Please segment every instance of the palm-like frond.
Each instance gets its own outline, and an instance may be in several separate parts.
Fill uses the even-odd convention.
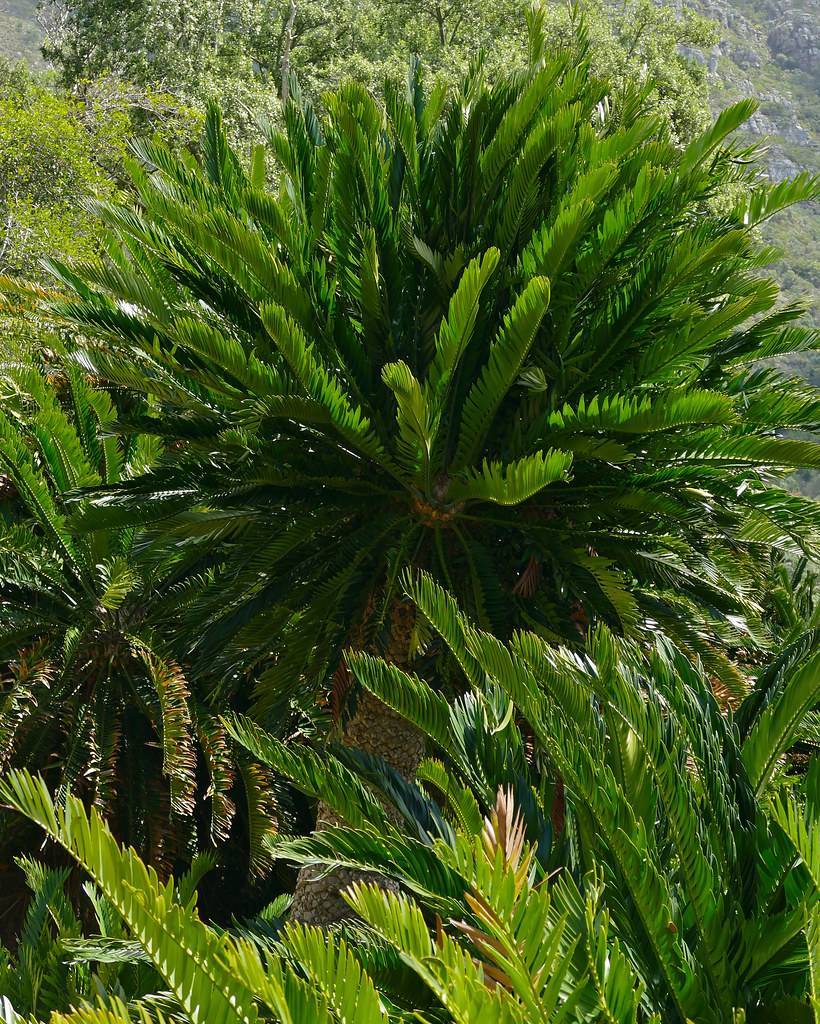
[[[552,895],[536,882],[529,868],[533,853],[524,841],[521,822],[510,794],[501,792],[481,835],[462,835],[434,852],[442,871],[451,865],[465,880],[453,904],[456,917],[431,929],[419,903],[372,887],[355,887],[348,896],[367,924],[370,944],[374,937],[401,959],[420,985],[428,989],[431,1009],[445,1019],[470,1024],[489,1013],[494,1020],[520,1024],[534,1020],[575,1024],[620,1008],[630,1022],[643,991],[610,936],[593,894],[578,912],[572,904],[580,898],[570,883],[559,885]],[[356,945],[314,928],[289,925],[270,941],[264,960],[253,942],[213,930],[200,920],[193,901],[178,901],[173,884],[162,885],[131,850],[121,850],[95,812],[89,814],[71,797],[62,809],[54,806],[42,781],[16,771],[0,784],[2,799],[34,820],[87,870],[117,910],[190,1021],[252,1021],[269,1016],[296,1024],[384,1024],[395,1016],[389,994],[381,991],[363,964]],[[157,1019],[156,997],[127,1005],[115,997],[96,1007],[88,1003],[57,1017],[63,1024],[119,1024],[136,1016],[144,1024]],[[594,950],[594,966],[589,965],[581,946]]]
[[[512,786],[521,815],[514,831],[499,822],[493,835],[505,834],[514,848],[528,840],[534,844],[524,873],[543,878],[558,858],[582,874],[594,864],[603,872],[607,897],[603,926],[618,936],[646,987],[648,1003],[664,1018],[730,1021],[739,1007],[779,998],[771,980],[790,957],[818,896],[816,765],[806,778],[806,796],[774,798],[771,768],[789,745],[813,702],[805,694],[817,683],[816,643],[797,644],[737,712],[745,738],[722,716],[707,679],[665,640],[649,659],[600,628],[590,638],[586,659],[521,633],[507,646],[472,626],[430,580],[420,579],[413,585],[433,626],[484,671],[470,673],[470,692],[461,700],[476,709],[465,732],[457,706],[431,705],[435,692],[394,666],[363,654],[351,658],[350,665],[362,684],[427,732],[443,759],[421,768],[419,780],[440,801],[461,834],[444,831],[426,837],[428,847],[390,835],[329,829],[308,839],[279,843],[276,853],[304,864],[342,865],[400,878],[411,892],[441,913],[470,881],[473,869],[465,851],[481,840],[480,815],[491,813],[497,787]],[[472,905],[466,930],[496,965],[505,939],[494,930],[479,938],[496,919],[484,904]],[[409,907],[390,896],[392,941],[412,944],[419,931]],[[555,819],[554,787],[559,777],[566,794],[566,821]],[[354,903],[366,919],[382,898],[361,893]],[[599,971],[626,969],[586,948]],[[587,878],[589,898],[597,905],[597,882]],[[500,873],[514,887],[517,867]],[[449,871],[432,870],[434,852]],[[637,996],[626,1004],[633,1019]]]
[[[194,811],[198,756],[194,719],[207,730],[204,713],[196,714],[189,680],[171,650],[181,619],[173,591],[179,579],[179,557],[172,551],[148,551],[140,531],[116,525],[86,532],[69,506],[69,496],[92,484],[121,485],[131,474],[149,469],[155,439],[111,434],[115,410],[107,394],[94,389],[76,367],[50,381],[36,365],[6,368],[0,378],[4,407],[0,455],[17,490],[20,521],[0,525],[0,650],[3,691],[0,706],[0,758],[3,764],[43,765],[59,757],[61,790],[82,792],[119,821],[123,834],[146,850],[153,847],[160,856],[165,837]],[[215,794],[213,832],[224,834],[231,814],[229,756],[212,729],[206,738]],[[161,762],[149,751],[137,771],[147,782],[148,800],[140,808],[139,787],[128,775],[128,754],[153,739],[162,744]],[[167,790],[171,816],[148,809],[155,791]]]
[[[269,624],[279,622],[281,671],[266,675],[266,711],[285,698],[284,679],[325,686],[354,630],[379,630],[396,576],[406,566],[425,569],[453,590],[477,619],[503,635],[523,624],[551,639],[575,642],[585,623],[603,621],[619,632],[650,636],[660,616],[689,651],[708,660],[726,687],[742,688],[720,649],[735,643],[744,618],[755,635],[759,611],[748,598],[764,575],[767,549],[777,542],[807,553],[816,549],[818,523],[792,502],[769,498],[770,477],[820,460],[816,443],[779,437],[784,428],[818,423],[818,402],[807,388],[783,398],[772,375],[749,368],[757,358],[817,346],[817,333],[795,323],[798,309],[775,310],[776,290],[758,274],[766,255],[755,240],[754,226],[776,209],[817,193],[814,179],[763,187],[726,141],[752,107],[738,103],[680,153],[635,100],[627,118],[593,115],[608,89],[566,54],[542,55],[529,69],[488,87],[477,73],[462,89],[425,96],[417,74],[406,89],[387,87],[386,110],[356,84],[345,84],[329,97],[322,117],[293,94],[283,130],[266,133],[282,187],[272,194],[229,151],[216,107],[208,114],[201,167],[154,142],[137,146],[139,209],[110,203],[99,210],[109,229],[107,259],[76,271],[54,267],[65,291],[48,314],[86,339],[73,360],[119,387],[151,396],[151,406],[121,423],[174,441],[150,474],[96,491],[81,513],[85,526],[153,523],[186,543],[192,566],[218,552],[229,570],[210,581],[190,618],[206,627],[190,653],[217,673],[233,670],[232,635],[251,660],[267,657]],[[726,216],[709,213],[712,196],[737,182],[750,186],[745,200]],[[303,528],[314,542],[289,543]]]
[[[55,807],[44,784],[23,773],[15,773],[2,785],[3,798],[8,804],[26,812],[57,842],[85,866],[100,889],[126,921],[192,1021],[252,1022],[257,1018],[253,998],[224,967],[220,950],[223,942],[190,911],[175,904],[173,886],[160,884],[154,871],[146,868],[132,850],[122,851],[94,811],[89,818],[76,798],[69,797],[63,809]]]

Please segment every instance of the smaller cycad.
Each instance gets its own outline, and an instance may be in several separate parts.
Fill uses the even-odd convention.
[[[210,832],[224,839],[231,821],[234,769],[222,728],[193,689],[171,646],[186,595],[179,587],[175,556],[146,548],[139,530],[116,527],[85,531],[67,499],[83,487],[120,484],[151,466],[159,451],[155,439],[140,436],[118,437],[107,431],[116,414],[107,392],[93,388],[77,369],[50,377],[34,366],[6,367],[0,378],[0,467],[17,493],[6,513],[0,508],[0,763],[41,767],[61,793],[78,792],[104,808],[118,832],[159,863],[188,853],[197,786],[197,760],[204,764],[210,778]]]
[[[2,800],[37,823],[87,870],[96,886],[123,919],[170,993],[159,1000],[173,1014],[196,1024],[252,1024],[259,1019],[298,1024],[388,1024],[423,1006],[432,1019],[474,1024],[488,1020],[502,1024],[579,1024],[587,1020],[636,1022],[643,991],[616,942],[610,937],[608,915],[600,909],[601,887],[594,881],[584,899],[568,877],[549,890],[541,881],[510,794],[501,792],[481,836],[457,835],[449,846],[438,849],[443,868],[463,878],[463,890],[452,919],[431,921],[420,902],[373,886],[357,885],[347,896],[366,928],[363,951],[334,934],[305,925],[287,925],[262,953],[256,943],[215,931],[200,919],[193,899],[179,901],[172,883],[163,884],[133,851],[120,848],[94,809],[89,815],[75,797],[55,806],[43,781],[15,770],[0,785]],[[135,1013],[142,1022],[161,1020],[156,999],[145,995],[127,1006],[115,998],[95,1009],[89,1004],[51,1019],[56,1024],[127,1024]],[[395,953],[395,963],[416,979],[415,1002],[403,1008],[400,998],[378,986],[363,965],[377,944]]]
[[[794,1021],[807,1020],[818,951],[813,945],[820,878],[820,761],[802,777],[788,777],[785,758],[820,698],[820,651],[814,631],[802,637],[761,673],[753,692],[727,721],[703,675],[664,639],[649,656],[601,629],[590,635],[586,654],[549,646],[533,634],[519,634],[507,645],[475,627],[428,577],[408,582],[408,593],[448,645],[465,674],[464,694],[448,701],[421,678],[363,653],[348,660],[360,683],[426,733],[433,749],[412,787],[371,758],[341,748],[321,763],[324,777],[358,776],[363,797],[372,802],[371,786],[404,815],[405,831],[383,827],[352,784],[343,791],[353,813],[324,785],[325,796],[352,825],[275,844],[275,853],[298,863],[375,871],[399,883],[438,915],[454,917],[462,900],[472,910],[465,931],[483,950],[498,949],[491,911],[468,894],[475,867],[466,842],[496,850],[507,866],[497,874],[510,899],[527,869],[543,880],[555,871],[554,900],[575,877],[584,898],[592,898],[601,883],[612,928],[645,988],[644,1003],[667,1021],[732,1024],[738,1011],[790,1012]],[[227,725],[238,739],[305,790],[307,754],[277,755],[248,723],[235,718]],[[521,817],[515,827],[496,798],[499,786],[514,793]],[[492,832],[481,822],[495,814]]]

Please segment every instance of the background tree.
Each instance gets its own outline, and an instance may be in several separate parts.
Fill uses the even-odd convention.
[[[402,74],[412,53],[424,53],[427,75],[452,83],[462,79],[478,52],[485,52],[485,67],[490,76],[526,64],[526,3],[521,0],[465,0],[460,4],[434,0],[342,0],[331,8],[317,0],[199,0],[195,3],[158,3],[154,0],[140,0],[125,11],[113,0],[47,0],[40,6],[47,34],[43,54],[59,68],[63,83],[72,91],[87,81],[108,76],[143,87],[151,85],[196,105],[217,94],[236,139],[246,138],[252,114],[280,112],[271,102],[275,96],[286,99],[288,73],[297,73],[306,94],[317,101],[323,91],[351,77],[376,90],[386,78]],[[706,126],[708,110],[704,68],[682,54],[681,47],[708,46],[715,40],[713,27],[693,12],[636,0],[616,7],[594,0],[583,7],[584,24],[592,43],[590,51],[593,71],[620,88],[629,80],[656,80],[655,105],[684,139]],[[563,3],[544,4],[545,30],[554,43],[568,44],[577,34],[578,12]]]
[[[711,119],[706,68],[691,57],[693,50],[707,50],[719,40],[715,24],[688,6],[672,6],[647,0],[635,0],[614,4],[601,0],[587,0],[577,7],[560,3],[546,4],[545,32],[555,45],[577,46],[581,24],[588,42],[592,71],[610,82],[615,95],[640,83],[650,86],[649,108],[669,123],[674,137],[681,145],[707,127]]]
[[[95,244],[94,224],[82,207],[87,198],[111,198],[115,191],[113,167],[121,163],[129,126],[127,119],[95,117],[95,111],[54,92],[21,65],[0,64],[0,273],[39,274],[38,260],[59,253],[67,259],[88,257]]]
[[[277,86],[270,84],[266,68],[258,62],[251,43],[259,38],[263,21],[273,15],[268,4],[245,0],[232,4],[221,0],[198,0],[194,3],[169,3],[141,0],[125,8],[108,0],[60,0],[40,5],[46,33],[43,55],[59,69],[61,82],[69,91],[82,93],[92,84],[110,79],[142,91],[156,90],[174,96],[180,107],[203,106],[208,97],[218,93],[235,130],[244,137],[257,116],[271,110]]]

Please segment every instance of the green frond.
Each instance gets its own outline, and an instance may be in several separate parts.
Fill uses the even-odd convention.
[[[388,459],[380,443],[372,431],[369,419],[352,402],[339,383],[328,372],[321,362],[319,357],[300,329],[280,306],[268,305],[261,310],[263,323],[298,378],[309,394],[326,408],[333,423],[346,440],[379,464],[385,463]]]
[[[115,557],[97,566],[99,581],[102,589],[99,598],[99,602],[102,607],[110,611],[116,611],[122,604],[130,592],[139,584],[140,580],[137,571],[125,557]]]
[[[440,760],[427,758],[418,765],[416,776],[417,783],[428,785],[438,792],[445,808],[449,809],[460,829],[470,835],[478,834],[482,828],[483,820],[479,805],[471,789],[461,784]]]
[[[453,916],[461,913],[465,881],[458,871],[446,863],[429,844],[402,835],[391,827],[380,833],[336,827],[324,827],[309,836],[291,839],[272,839],[268,845],[273,856],[299,865],[334,870],[340,868],[375,874],[401,883],[402,888],[414,893],[437,914]]]
[[[107,964],[128,964],[138,962],[151,963],[140,942],[100,936],[95,938],[62,939],[60,945],[68,961],[78,963],[92,962]]]
[[[609,938],[610,918],[608,912],[600,907],[596,899],[597,894],[594,888],[587,897],[584,939],[589,966],[591,982],[602,1019],[617,1024],[637,1024],[645,986],[636,981],[631,964],[617,939],[613,941]],[[660,1024],[660,1018],[655,1018],[655,1024]]]
[[[235,765],[229,749],[227,733],[220,722],[194,707],[193,722],[198,743],[202,751],[205,765],[210,781],[206,796],[211,802],[211,835],[214,843],[224,842],[228,838],[236,809],[231,793],[235,779]]]
[[[489,428],[501,403],[516,380],[549,305],[550,297],[549,280],[536,276],[529,281],[510,311],[504,318],[503,327],[491,345],[489,360],[467,395],[461,417],[459,437],[453,461],[454,468],[460,469],[471,464],[479,453]]]
[[[813,175],[808,172],[803,172],[791,179],[787,179],[752,191],[737,204],[732,211],[732,217],[745,225],[757,225],[782,210],[797,203],[816,200],[820,195],[820,175]]]
[[[265,767],[245,759],[240,759],[237,766],[244,793],[246,817],[248,860],[251,875],[263,876],[270,868],[270,856],[268,844],[276,834],[278,822],[276,813],[277,809],[274,793],[274,779],[271,771]]]
[[[446,642],[471,684],[476,686],[483,680],[483,671],[478,662],[470,652],[465,641],[466,625],[455,598],[436,582],[428,573],[422,572],[415,574],[407,572],[402,579],[402,584],[406,593]]]
[[[820,1015],[820,904],[815,904],[807,916],[806,935],[809,963],[810,997],[816,1020]]]
[[[551,413],[547,420],[549,434],[603,431],[628,434],[648,434],[688,425],[730,424],[737,419],[733,403],[727,396],[713,392],[689,390],[681,393],[670,392],[653,401],[649,398],[627,397],[618,395],[594,396],[588,401],[582,397],[575,409],[566,404],[562,410]]]
[[[446,745],[449,737],[450,707],[445,697],[434,690],[418,676],[410,675],[395,665],[384,661],[365,652],[348,652],[347,663],[358,681],[385,704],[410,721],[429,737],[442,745]]]
[[[422,982],[426,984],[455,1021],[465,1024],[483,1019],[496,1021],[500,1024],[524,1024],[523,1010],[514,1010],[499,988],[491,989],[486,983],[483,972],[466,951],[445,934],[437,950],[432,940],[420,908],[403,897],[381,891],[377,887],[356,885],[349,899],[352,907],[375,931],[399,950],[404,961],[409,964]]]
[[[220,939],[193,915],[174,903],[172,887],[160,883],[154,871],[146,868],[132,850],[122,851],[94,809],[88,815],[79,800],[70,796],[59,810],[55,807],[43,782],[24,772],[11,772],[0,784],[0,792],[5,803],[34,821],[86,869],[100,889],[123,917],[194,1024],[232,1024],[236,1022],[251,1024],[258,1018],[253,996],[223,966],[224,939]]]
[[[150,1010],[143,1004],[127,1005],[119,998],[114,996],[107,1005],[94,1007],[89,1005],[78,1007],[66,1013],[54,1013],[49,1020],[54,1024],[166,1024],[166,1018],[156,1010]]]
[[[78,579],[82,579],[86,567],[84,555],[70,534],[64,517],[58,509],[46,484],[6,414],[0,412],[0,466],[12,481],[29,511],[53,542],[59,552]]]
[[[743,745],[742,754],[753,788],[758,795],[764,792],[772,776],[778,761],[792,743],[797,730],[805,716],[817,704],[820,693],[820,651],[815,651],[813,655],[790,670],[780,689],[757,718]]]
[[[798,804],[796,800],[787,795],[779,794],[772,802],[773,819],[780,827],[789,839],[809,874],[816,894],[820,898],[820,819],[816,812],[812,814]]]
[[[309,796],[321,800],[353,828],[382,827],[388,822],[384,809],[368,787],[336,758],[324,751],[316,751],[305,745],[285,744],[263,730],[248,718],[236,714],[222,719],[230,735],[253,755],[274,771],[283,775]]]
[[[447,314],[442,320],[437,334],[435,355],[428,371],[425,383],[430,392],[432,406],[438,412],[442,407],[454,372],[471,341],[477,320],[482,294],[498,265],[500,255],[496,249],[490,248],[480,257],[475,257],[466,267],[450,300]]]
[[[484,187],[488,191],[493,190],[507,165],[519,151],[524,137],[549,90],[554,86],[562,69],[558,62],[553,62],[533,75],[514,103],[508,106],[490,144],[481,156],[479,170]]]
[[[569,480],[573,457],[571,453],[550,448],[507,464],[484,460],[480,470],[467,471],[462,479],[454,481],[449,487],[448,496],[454,502],[486,501],[504,505],[516,505],[525,501],[555,482]]]
[[[163,753],[163,771],[170,782],[171,807],[179,815],[188,815],[192,813],[195,805],[196,759],[192,737],[192,725],[189,707],[190,693],[187,681],[179,665],[162,658],[140,638],[133,638],[134,647],[144,663],[158,699],[160,710],[159,728],[161,732]]]
[[[690,172],[709,157],[722,142],[742,125],[757,110],[757,102],[751,99],[745,99],[727,107],[720,113],[711,127],[687,146],[684,151],[681,163],[682,170]]]
[[[382,379],[394,394],[396,400],[398,433],[397,443],[402,463],[414,474],[429,465],[433,440],[434,424],[426,396],[420,384],[405,362],[387,363],[382,369]]]
[[[337,940],[319,928],[288,924],[282,935],[282,943],[303,968],[310,981],[326,1000],[338,1021],[359,1024],[386,1024],[389,1016],[372,981],[365,972],[351,949],[343,939]]]

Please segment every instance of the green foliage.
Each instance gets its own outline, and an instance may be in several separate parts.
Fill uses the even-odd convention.
[[[533,843],[533,869],[543,877],[560,867],[558,892],[570,877],[583,879],[579,899],[597,900],[602,880],[607,921],[646,990],[643,1012],[656,1011],[662,1020],[733,1022],[741,1011],[774,1014],[792,1005],[796,1019],[805,1019],[811,972],[803,930],[818,900],[817,762],[789,797],[782,778],[760,773],[759,764],[773,764],[789,743],[770,723],[785,721],[787,707],[794,737],[820,688],[816,644],[785,663],[776,696],[766,678],[737,713],[745,733],[723,717],[705,678],[663,640],[649,658],[601,629],[589,637],[586,660],[567,649],[548,649],[536,636],[520,634],[506,647],[455,612],[447,594],[422,577],[409,590],[443,639],[468,652],[480,669],[462,700],[430,716],[421,685],[390,665],[359,656],[350,663],[361,683],[427,733],[444,761],[438,769],[421,771],[450,826],[435,825],[436,815],[415,820],[450,873],[432,872],[406,839],[337,829],[277,845],[277,853],[301,863],[342,864],[387,873],[439,910],[474,871],[454,834],[472,822],[474,842],[481,831],[472,814],[462,812],[467,791],[487,815],[499,786],[514,794],[521,813],[521,839]],[[498,931],[478,950],[504,956],[505,970],[515,961]],[[390,799],[389,773],[366,775]],[[472,911],[485,924],[489,908],[466,897]],[[422,924],[402,933],[402,941],[413,948]],[[556,819],[555,792],[559,779],[566,804]],[[367,919],[368,901],[356,898],[353,905]],[[434,957],[452,966],[440,943]],[[544,950],[543,931],[534,926],[538,949]],[[477,924],[472,918],[466,932],[475,939]],[[296,786],[306,785],[298,771],[291,774]],[[498,878],[513,886],[510,869]],[[804,701],[806,686],[813,687],[813,699]],[[766,686],[769,704],[758,701]]]
[[[205,0],[195,3],[156,4],[150,0],[132,3],[126,12],[121,5],[103,0],[70,0],[66,3],[52,3],[46,0],[39,5],[45,33],[42,49],[45,59],[58,69],[61,84],[72,92],[98,89],[99,83],[122,90],[134,113],[151,115],[162,110],[154,101],[156,92],[165,96],[163,106],[171,109],[202,108],[209,97],[218,93],[230,112],[232,128],[243,135],[253,124],[254,115],[272,110],[272,96],[264,75],[256,75],[265,56],[259,45],[265,33],[277,31],[269,19],[276,16],[267,2],[222,3]]]
[[[248,164],[231,144],[237,109],[209,107],[198,157],[144,137],[133,144],[130,197],[101,184],[89,208],[105,236],[43,235],[53,286],[3,280],[8,293],[36,306],[35,325],[72,336],[38,361],[6,362],[0,375],[0,724],[1,800],[33,821],[92,877],[84,900],[66,898],[68,870],[20,861],[34,895],[13,952],[0,961],[0,1016],[15,1023],[54,1012],[52,1024],[319,1022],[725,1024],[768,1019],[810,1020],[820,992],[820,767],[800,761],[820,745],[816,593],[808,560],[818,555],[818,507],[775,485],[794,469],[820,467],[818,396],[760,361],[815,350],[819,340],[760,272],[771,257],[757,230],[774,213],[820,194],[815,177],[761,187],[751,153],[728,140],[754,107],[739,103],[702,131],[701,79],[676,48],[709,40],[703,22],[638,3],[618,23],[593,4],[582,27],[557,7],[529,12],[527,33],[502,3],[425,10],[412,27],[397,4],[392,31],[374,51],[380,6],[340,9],[338,47],[310,55],[326,36],[308,5],[230,7],[134,5],[117,20],[103,1],[67,4],[59,60],[75,87],[85,67],[146,91],[159,74],[184,102],[201,103],[215,81],[249,84],[247,39],[259,43],[257,66],[286,99]],[[281,921],[286,898],[248,922],[227,922],[236,894],[216,927],[197,910],[196,885],[209,857],[175,885],[166,870],[191,856],[203,831],[220,844],[232,826],[239,784],[252,871],[260,877],[276,859],[312,869],[369,873],[345,895],[357,918],[332,933]],[[18,176],[64,228],[101,165],[121,160],[120,136],[85,165],[80,134],[59,153],[60,118],[89,112],[11,71],[6,87],[38,114],[28,127],[44,163],[20,162]],[[334,716],[365,689],[426,738],[429,752],[412,781],[362,749],[320,742],[317,699],[332,689]],[[360,45],[375,55],[315,108],[286,67],[337,68]],[[418,39],[443,83],[427,91],[414,61],[406,85],[387,84],[383,107],[365,86]],[[295,792],[324,806],[314,835],[274,835],[282,804],[302,809]],[[498,50],[467,67],[463,56],[487,35],[510,41],[504,73]],[[657,82],[654,90],[634,81],[638,64]],[[146,32],[176,45],[147,50]],[[347,23],[368,28],[354,47]]]
[[[15,859],[32,893],[13,955],[0,962],[0,995],[7,1001],[4,1008],[7,1021],[9,1005],[22,1018],[45,1019],[53,1012],[70,1010],[73,1006],[90,1001],[100,992],[118,993],[129,1000],[137,1000],[158,990],[159,979],[139,944],[127,938],[126,927],[110,902],[90,882],[84,885],[80,916],[68,894],[69,868],[51,869],[35,859],[19,857]],[[82,918],[94,933],[84,936]]]
[[[187,1021],[399,1022],[415,1011],[427,1019],[472,1024],[477,1021],[652,1024],[693,1021],[732,1024],[743,1015],[809,1021],[817,984],[816,913],[820,898],[820,761],[795,785],[770,775],[758,786],[746,766],[756,764],[764,733],[773,738],[764,760],[771,760],[783,743],[761,724],[772,714],[751,695],[738,714],[745,736],[721,714],[705,678],[664,640],[648,656],[602,628],[590,635],[585,658],[522,632],[506,647],[463,617],[428,578],[407,582],[433,628],[459,652],[467,651],[481,669],[461,700],[434,715],[424,711],[423,688],[392,665],[358,655],[351,665],[361,682],[428,732],[442,760],[421,773],[422,782],[395,790],[387,766],[345,755],[383,799],[416,826],[417,839],[368,814],[374,797],[353,779],[348,786],[345,812],[357,826],[334,826],[305,839],[275,841],[274,853],[300,863],[352,867],[393,877],[405,891],[356,882],[345,895],[358,917],[347,936],[292,923],[273,929],[262,942],[205,925],[186,886],[161,883],[131,850],[121,850],[100,818],[72,797],[56,806],[42,781],[17,770],[0,783],[0,798],[35,821],[88,871],[101,895],[122,918]],[[295,749],[289,752],[249,722],[233,721],[233,735],[310,793],[339,770]],[[808,674],[818,687],[817,650],[791,659],[776,703],[801,690]],[[67,947],[119,970],[126,946],[71,938]],[[26,934],[41,934],[37,908],[48,905],[65,875],[35,872],[37,895]],[[97,1020],[90,1006],[57,1019],[75,1022]],[[109,1024],[124,1020],[125,1007],[108,998]],[[149,1014],[154,998],[143,991],[131,1010]],[[559,819],[554,798],[559,778],[565,802]]]
[[[767,610],[773,628],[777,631],[780,641],[785,645],[798,640],[801,634],[820,625],[820,608],[817,603],[820,592],[816,570],[805,558],[793,562],[780,556],[774,559],[772,578],[766,589]]]
[[[225,838],[232,816],[233,767],[222,730],[192,689],[170,646],[179,621],[175,560],[146,550],[135,530],[112,528],[83,533],[66,513],[65,495],[82,486],[119,483],[150,465],[157,451],[153,438],[117,438],[105,432],[115,413],[107,394],[94,388],[77,372],[47,376],[32,366],[6,369],[0,380],[4,404],[0,417],[0,468],[18,495],[0,517],[0,601],[3,610],[0,643],[3,668],[0,702],[0,759],[3,764],[47,765],[58,757],[54,778],[63,792],[80,791],[111,815],[121,833],[160,862],[183,853],[171,838],[194,810],[200,755],[210,776],[211,835]],[[184,827],[192,841],[190,821]]]
[[[88,197],[109,198],[115,193],[110,167],[121,158],[127,125],[55,92],[21,66],[0,63],[0,273],[36,273],[39,259],[58,252],[65,259],[86,258],[95,246],[95,226],[82,207]]]
[[[428,75],[452,83],[464,77],[478,52],[484,52],[491,77],[525,66],[527,52],[526,5],[516,0],[466,0],[458,5],[413,3],[409,0],[341,0],[331,11],[316,0],[243,0],[227,4],[212,0],[158,5],[150,0],[133,3],[126,14],[113,0],[74,0],[42,4],[46,29],[44,55],[58,67],[68,87],[106,75],[142,87],[154,85],[196,106],[219,94],[233,129],[246,136],[250,111],[282,115],[270,105],[272,96],[287,97],[290,74],[296,74],[305,93],[315,99],[348,77],[376,90],[386,78],[401,74],[412,54],[424,54]],[[646,0],[633,0],[615,9],[598,0],[584,7],[584,30],[590,39],[594,73],[608,78],[619,91],[637,79],[658,82],[652,105],[672,126],[677,136],[685,139],[704,127],[708,116],[705,79],[700,65],[681,55],[680,46],[709,46],[715,39],[709,24],[687,9],[679,17],[671,6],[658,7]],[[545,7],[542,36],[570,46],[578,36],[577,13],[559,3]]]
[[[572,47],[578,36],[579,10],[592,48],[595,73],[609,80],[617,92],[632,90],[637,82],[654,86],[650,101],[651,109],[669,123],[675,137],[683,143],[707,127],[709,116],[705,67],[690,56],[693,50],[708,50],[719,40],[718,26],[689,5],[677,8],[644,0],[635,0],[615,5],[602,0],[593,0],[576,9],[572,5],[548,4],[545,27],[548,37]]]
[[[269,944],[264,960],[251,942],[215,932],[199,919],[194,903],[175,903],[172,886],[161,886],[131,851],[121,851],[95,813],[89,817],[76,799],[57,809],[42,782],[18,771],[2,784],[2,798],[37,822],[82,864],[120,913],[189,1021],[253,1021],[260,1018],[311,1024],[324,1021],[375,1024],[404,1018],[402,1010],[368,973],[362,962],[377,942],[395,954],[403,972],[416,978],[416,1004],[425,1003],[419,987],[428,990],[428,1006],[438,1019],[468,1024],[483,1018],[519,1024],[535,1020],[547,1022],[636,1021],[643,990],[609,931],[608,917],[600,908],[601,891],[594,882],[586,899],[565,879],[551,893],[537,882],[532,851],[524,842],[520,819],[510,795],[501,793],[481,836],[459,835],[436,851],[443,863],[451,863],[463,879],[462,918],[441,923],[431,932],[419,904],[403,896],[385,893],[376,886],[358,886],[348,897],[367,925],[363,946],[304,926],[289,925]],[[105,1021],[111,1024],[130,1019],[125,1005],[116,997],[97,1010],[87,1005],[52,1021]],[[152,1019],[151,1002],[143,998],[132,1006],[142,1020]]]
[[[409,565],[426,569],[454,591],[479,622],[503,635],[520,623],[571,643],[586,622],[603,621],[618,633],[651,636],[659,626],[737,693],[746,685],[723,652],[766,645],[756,591],[768,570],[767,549],[776,544],[801,554],[815,551],[817,507],[768,485],[793,466],[820,464],[817,444],[780,436],[785,428],[815,429],[820,408],[810,388],[782,397],[780,376],[754,366],[758,356],[817,347],[817,333],[793,324],[797,310],[775,311],[776,287],[758,273],[768,254],[756,243],[755,225],[773,209],[818,193],[814,178],[755,193],[727,214],[710,213],[713,196],[757,177],[727,139],[753,108],[741,103],[680,152],[640,96],[622,96],[620,107],[601,104],[609,92],[575,53],[543,50],[544,18],[532,14],[532,65],[487,87],[477,72],[458,90],[426,96],[414,65],[405,89],[389,88],[386,111],[352,81],[326,97],[326,116],[294,97],[287,106],[287,131],[269,130],[279,194],[265,190],[259,154],[250,177],[229,145],[217,110],[210,108],[199,166],[157,144],[139,144],[139,210],[113,203],[96,206],[109,231],[106,259],[58,272],[65,295],[46,304],[47,315],[86,339],[73,361],[123,390],[150,397],[145,413],[124,415],[122,425],[174,441],[149,474],[109,486],[86,502],[80,519],[86,528],[153,522],[156,535],[225,565],[190,606],[188,657],[216,673],[269,659],[272,627],[286,641],[257,683],[255,712],[272,721],[286,700],[326,684],[354,627],[376,646],[386,644],[399,571]]]

